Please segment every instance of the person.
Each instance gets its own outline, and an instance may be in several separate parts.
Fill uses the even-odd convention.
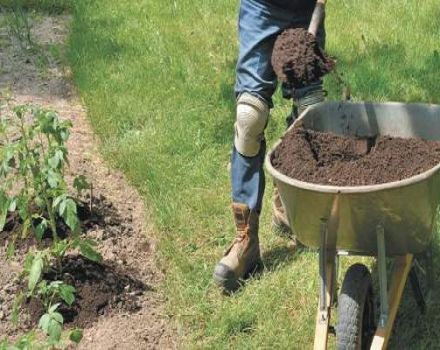
[[[272,51],[277,35],[286,29],[294,27],[308,28],[316,0],[241,0],[239,14],[239,55],[236,67],[236,82],[235,86],[236,102],[236,112],[235,133],[231,161],[232,211],[235,223],[236,235],[232,243],[214,269],[213,278],[225,291],[232,291],[239,287],[240,281],[250,273],[262,266],[258,233],[262,202],[265,186],[265,181],[263,165],[266,151],[266,144],[264,133],[268,120],[270,110],[273,106],[272,98],[277,86],[277,79],[271,64]],[[295,90],[283,83],[283,98],[293,98],[292,112],[286,120],[289,125],[307,106],[325,100],[321,81],[317,81],[303,88]],[[281,224],[286,222],[279,199],[275,199],[274,223]],[[325,32],[323,24],[317,34],[318,44],[323,48],[325,40]]]

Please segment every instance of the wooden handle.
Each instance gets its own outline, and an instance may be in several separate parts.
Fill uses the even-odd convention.
[[[316,3],[315,8],[313,12],[310,24],[308,30],[308,32],[315,36],[316,36],[318,30],[320,25],[323,20],[325,13],[325,8],[326,0],[318,0]]]

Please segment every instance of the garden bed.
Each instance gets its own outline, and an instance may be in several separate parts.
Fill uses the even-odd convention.
[[[176,343],[175,334],[166,316],[161,316],[163,296],[157,291],[157,285],[162,281],[163,273],[155,262],[155,242],[151,236],[151,226],[147,211],[140,197],[119,172],[108,167],[100,157],[97,143],[71,81],[69,68],[63,65],[64,43],[70,18],[66,15],[52,16],[40,14],[34,18],[30,17],[34,47],[28,50],[22,48],[17,38],[10,36],[6,44],[0,48],[0,57],[4,74],[0,78],[0,91],[10,91],[10,106],[30,104],[58,111],[61,119],[73,121],[67,146],[69,153],[69,166],[66,170],[66,178],[71,196],[77,196],[72,184],[76,175],[83,175],[92,186],[83,193],[78,203],[78,214],[81,226],[81,238],[96,241],[96,250],[103,256],[100,262],[90,261],[74,250],[62,259],[63,274],[56,276],[47,271],[43,277],[49,281],[61,278],[76,289],[75,300],[71,306],[63,302],[58,310],[63,316],[66,331],[77,327],[83,329],[84,336],[79,345],[79,349],[141,348],[174,348]],[[16,241],[14,254],[9,259],[7,253],[12,237],[12,232],[19,232],[23,224],[17,214],[12,214],[0,235],[0,340],[14,341],[31,329],[35,329],[44,310],[40,300],[33,298],[24,298],[17,325],[13,324],[13,308],[16,295],[25,290],[27,282],[20,276],[26,255],[29,251],[50,246],[53,240],[47,231],[40,242],[32,235]],[[60,240],[71,235],[69,228],[59,219],[57,223]],[[9,28],[2,26],[0,34],[5,34]],[[37,338],[42,339],[42,333],[37,331]]]

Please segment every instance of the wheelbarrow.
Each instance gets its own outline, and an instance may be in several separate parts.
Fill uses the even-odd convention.
[[[386,349],[408,275],[419,306],[423,311],[425,303],[415,269],[417,257],[426,255],[428,264],[428,279],[430,268],[430,248],[440,200],[440,164],[418,175],[399,181],[367,186],[349,186],[345,187],[308,183],[291,178],[277,171],[272,165],[272,154],[281,141],[277,142],[266,157],[266,166],[277,187],[291,228],[299,241],[305,246],[319,249],[319,266],[320,288],[314,345],[314,349],[326,349],[329,333],[336,333],[336,344],[338,349]],[[309,129],[368,138],[383,135],[406,138],[419,137],[429,140],[440,140],[440,106],[421,104],[381,103],[322,102],[307,109],[290,128],[294,128],[300,122]],[[372,292],[371,271],[363,264],[354,264],[348,269],[341,287],[337,304],[338,316],[336,327],[331,326],[330,318],[337,294],[337,273],[339,257],[345,255],[372,256],[376,257],[380,300],[380,314],[376,322]],[[387,258],[392,258],[394,263],[389,284],[387,276]]]

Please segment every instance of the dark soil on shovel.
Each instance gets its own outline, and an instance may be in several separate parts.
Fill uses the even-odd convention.
[[[352,186],[373,185],[402,180],[422,173],[437,165],[440,161],[440,141],[429,141],[418,138],[412,138],[406,139],[387,136],[380,136],[373,138],[361,138],[344,136],[305,129],[301,124],[287,132],[272,155],[272,165],[280,172],[292,178],[303,181],[318,184],[342,186]]]
[[[272,66],[279,80],[290,84],[295,88],[300,88],[305,86],[320,79],[334,68],[335,62],[330,58],[326,54],[319,46],[314,36],[305,29],[301,28],[287,29],[277,37],[272,54]]]

